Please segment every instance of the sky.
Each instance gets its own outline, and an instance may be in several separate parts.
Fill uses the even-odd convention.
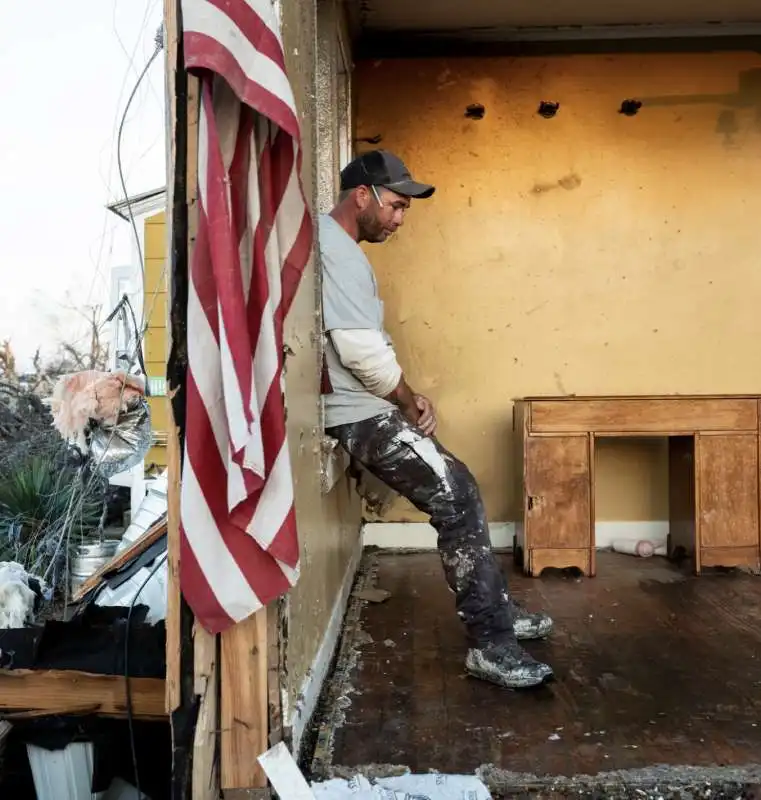
[[[75,3],[46,3],[44,11],[35,3],[5,3],[0,31],[0,74],[4,74],[0,135],[0,341],[9,338],[21,367],[28,367],[37,348],[52,354],[61,338],[80,339],[86,330],[79,314],[89,306],[102,304],[104,317],[108,312],[111,267],[134,263],[131,225],[105,209],[107,203],[123,199],[117,168],[116,150],[118,125],[138,77],[155,48],[154,39],[162,20],[162,0],[79,0]],[[156,58],[132,102],[122,135],[122,162],[129,195],[165,186],[164,53]]]

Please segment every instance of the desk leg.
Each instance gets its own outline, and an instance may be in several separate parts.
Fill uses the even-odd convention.
[[[759,540],[759,463],[757,434],[699,434],[696,438],[696,485],[698,568],[721,566],[728,567],[745,566],[758,571],[760,565]]]
[[[559,568],[577,567],[587,576],[594,575],[594,542],[592,518],[592,448],[589,434],[572,436],[527,436],[525,442],[525,466],[524,516],[526,556],[525,565],[527,573],[537,577],[546,567]]]

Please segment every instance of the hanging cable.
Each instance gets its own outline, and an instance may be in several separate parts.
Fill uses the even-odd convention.
[[[136,223],[132,209],[132,205],[127,190],[123,169],[121,149],[123,131],[129,109],[143,80],[149,69],[162,50],[164,45],[163,26],[158,29],[155,38],[155,47],[153,52],[139,76],[137,81],[129,97],[120,122],[117,137],[117,165],[121,186],[137,248],[139,266],[142,278],[141,282],[144,289],[144,262],[142,249]],[[141,329],[144,319],[144,308],[143,310],[143,320],[141,320]]]

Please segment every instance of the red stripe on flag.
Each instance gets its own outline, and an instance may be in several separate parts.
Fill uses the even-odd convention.
[[[246,39],[254,45],[258,51],[275,62],[285,72],[285,67],[282,49],[276,36],[262,20],[245,0],[207,0],[210,4],[215,6],[225,13],[229,18],[241,31]]]
[[[207,119],[209,154],[209,166],[207,180],[205,213],[210,235],[210,255],[222,324],[224,328],[229,357],[234,367],[243,400],[243,410],[249,425],[253,422],[250,407],[250,390],[252,375],[252,345],[241,322],[245,315],[244,290],[237,239],[234,235],[228,196],[230,179],[224,167],[215,119],[214,107],[211,88],[211,81],[205,78],[202,82],[202,101]]]
[[[249,79],[232,54],[224,47],[209,36],[200,33],[186,32],[183,38],[186,56],[185,61],[187,69],[207,69],[221,75],[244,103],[272,121],[294,138],[299,136],[299,125],[295,110],[287,105],[263,86]]]
[[[232,626],[236,622],[226,612],[224,608],[218,601],[209,584],[205,573],[188,542],[184,527],[181,527],[181,544],[180,548],[181,582],[182,592],[195,616],[201,621],[205,628],[218,632],[222,632]]]

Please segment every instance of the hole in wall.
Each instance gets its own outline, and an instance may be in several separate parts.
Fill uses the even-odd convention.
[[[383,138],[381,134],[377,134],[373,136],[357,138],[353,141],[358,142],[365,143],[376,145],[382,142]]]
[[[549,119],[555,117],[559,110],[560,104],[555,102],[542,101],[539,105],[538,111],[537,113],[544,118]]]
[[[633,116],[637,114],[642,107],[642,102],[634,99],[626,99],[621,104],[619,111],[622,114],[628,116]]]
[[[483,119],[485,115],[485,107],[481,104],[475,103],[477,104],[471,104],[466,107],[465,113],[465,117],[470,119],[479,120]]]

